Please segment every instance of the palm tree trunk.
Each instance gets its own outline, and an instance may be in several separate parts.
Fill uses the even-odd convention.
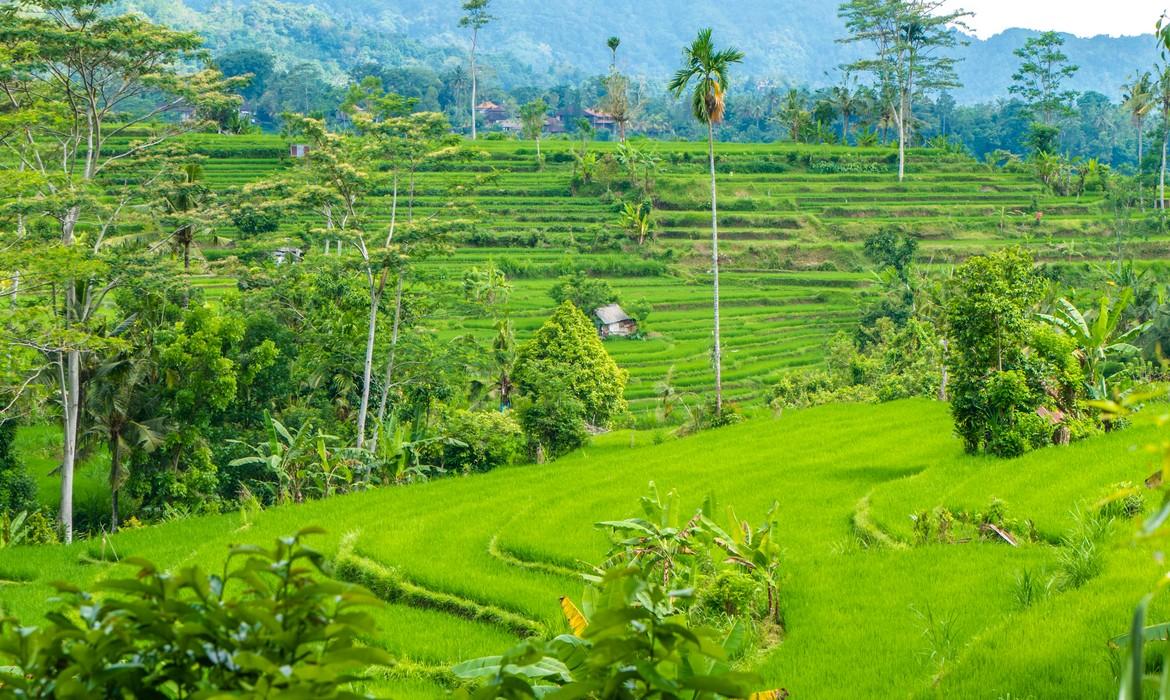
[[[470,56],[471,80],[471,138],[473,141],[477,139],[476,118],[477,85],[476,67],[477,28],[473,28],[472,37],[472,43]]]
[[[719,269],[717,210],[716,172],[715,167],[713,124],[708,119],[709,166],[710,170],[712,232],[713,309],[714,329],[714,348],[713,357],[715,376],[716,408],[717,415],[721,415],[722,405],[721,339],[720,330]]]
[[[183,256],[184,278],[183,309],[189,308],[190,298],[190,289],[191,285],[190,280],[190,243],[185,230],[184,233]]]
[[[1142,181],[1143,169],[1143,145],[1143,135],[1142,120],[1137,120],[1138,140],[1138,168],[1137,172],[1138,176],[1139,206],[1142,211],[1145,211],[1144,198],[1144,190]]]
[[[110,481],[111,495],[111,532],[117,532],[119,525],[119,500],[121,473],[121,450],[117,435],[110,435],[111,455]]]
[[[1159,190],[1159,209],[1165,210],[1165,188],[1167,164],[1167,142],[1170,137],[1170,129],[1164,128],[1163,132],[1160,175]]]

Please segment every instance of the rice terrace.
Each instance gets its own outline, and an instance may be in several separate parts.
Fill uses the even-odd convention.
[[[606,3],[510,0],[227,0],[9,0],[0,13],[0,698],[1007,698],[1170,698],[1170,574],[1165,555],[1170,527],[1170,226],[1166,180],[1170,119],[1170,17],[1162,9],[1051,8],[1047,19],[990,3],[917,0],[642,2],[619,18]]]

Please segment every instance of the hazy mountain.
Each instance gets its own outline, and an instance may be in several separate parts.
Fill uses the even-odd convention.
[[[832,81],[835,67],[855,55],[859,48],[836,42],[845,33],[834,2],[799,0],[696,0],[494,0],[491,10],[497,19],[482,32],[487,62],[495,66],[495,79],[507,86],[533,82],[555,82],[603,72],[611,59],[604,41],[613,34],[622,38],[618,64],[627,72],[657,80],[669,75],[678,62],[680,49],[701,26],[713,26],[718,43],[738,45],[748,56],[740,75],[787,84],[820,86]],[[162,22],[204,32],[213,51],[247,47],[267,48],[285,62],[304,60],[319,62],[328,74],[339,78],[347,67],[361,61],[430,65],[458,63],[468,38],[458,26],[460,0],[125,0],[123,6],[140,10]],[[1071,87],[1116,95],[1121,82],[1139,67],[1150,67],[1158,56],[1152,37],[1068,37],[1066,49],[1072,61],[1082,66]],[[974,39],[958,53],[967,59],[960,65],[965,87],[954,96],[961,102],[985,101],[1005,96],[1018,60],[1011,53],[1035,32],[1012,29],[987,40]]]

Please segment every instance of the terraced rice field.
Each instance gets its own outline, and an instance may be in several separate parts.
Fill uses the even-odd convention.
[[[873,280],[860,250],[864,237],[883,225],[899,225],[921,238],[921,263],[941,265],[1006,243],[1029,246],[1042,261],[1082,263],[1113,255],[1113,228],[1098,194],[1077,199],[1049,197],[1029,174],[994,171],[962,157],[923,149],[911,153],[909,179],[900,185],[892,175],[892,150],[757,144],[723,144],[718,151],[727,394],[737,400],[748,400],[785,370],[819,364],[828,338],[855,319],[858,297]],[[706,185],[704,144],[645,142],[636,145],[660,159],[654,187],[659,240],[644,251],[592,245],[600,236],[620,236],[617,200],[599,193],[574,194],[572,142],[545,141],[545,167],[538,167],[533,144],[514,141],[465,142],[462,157],[445,160],[418,174],[416,216],[424,216],[449,200],[449,187],[482,179],[474,194],[459,204],[478,213],[475,229],[465,232],[453,256],[428,264],[457,278],[463,269],[492,260],[510,272],[517,289],[510,312],[523,338],[552,310],[547,291],[564,270],[582,268],[610,280],[626,302],[644,298],[653,305],[645,341],[610,341],[610,352],[632,373],[628,396],[635,411],[651,407],[654,386],[673,368],[677,389],[704,397],[712,383],[710,356],[709,196]],[[286,155],[287,143],[276,136],[222,137],[192,136],[189,147],[208,156],[204,177],[217,190],[243,185],[295,164]],[[271,241],[292,240],[318,253],[324,243],[302,239],[307,226],[320,226],[310,213],[290,212]],[[1129,254],[1150,259],[1161,257],[1168,241],[1154,237],[1127,241]],[[209,267],[200,282],[211,299],[234,287],[234,281]],[[490,323],[450,318],[444,332],[490,333]],[[377,208],[381,224],[389,222],[389,196]],[[233,253],[231,248],[206,251],[213,260]],[[602,152],[613,151],[615,144],[595,143],[587,147]],[[228,238],[238,235],[229,226],[219,233]]]
[[[525,634],[562,632],[558,597],[582,590],[575,572],[604,555],[606,541],[593,522],[633,516],[649,481],[680,492],[687,507],[696,507],[709,492],[751,521],[778,500],[780,539],[784,547],[781,603],[786,631],[782,641],[745,661],[771,687],[784,686],[797,698],[1115,698],[1115,670],[1107,640],[1125,631],[1134,605],[1162,572],[1153,554],[1166,544],[1160,540],[1134,543],[1135,522],[1116,520],[1100,542],[1101,570],[1075,589],[1051,588],[1029,605],[1020,604],[1018,581],[1025,570],[1046,582],[1062,570],[1060,538],[1114,483],[1144,479],[1157,460],[1140,448],[1162,436],[1147,414],[1133,428],[1068,447],[1037,451],[1017,460],[1001,461],[963,456],[943,403],[915,400],[877,406],[831,406],[795,412],[655,445],[648,433],[606,435],[584,450],[550,465],[520,467],[278,508],[248,516],[234,514],[182,520],[66,547],[0,550],[0,603],[28,621],[50,607],[50,580],[68,580],[79,585],[110,574],[112,556],[149,556],[166,566],[217,566],[230,542],[263,542],[314,523],[330,530],[316,545],[338,558],[338,572],[374,586],[391,603],[378,614],[382,631],[368,641],[390,650],[401,662],[379,682],[377,690],[396,698],[439,698],[453,681],[446,669],[455,661],[501,652]],[[1016,547],[997,541],[923,545],[916,541],[909,515],[938,506],[975,512],[994,498],[1006,500],[1009,518],[1032,523],[1038,539]],[[1152,617],[1161,621],[1170,611],[1160,603]]]

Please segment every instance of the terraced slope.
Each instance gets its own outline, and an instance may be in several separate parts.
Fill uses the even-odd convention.
[[[280,508],[246,518],[236,514],[184,520],[117,535],[104,551],[152,557],[167,565],[214,564],[232,542],[261,542],[310,524],[322,524],[331,532],[319,545],[334,554],[342,550],[341,573],[367,581],[393,602],[380,616],[383,630],[372,642],[391,650],[404,662],[379,688],[399,698],[438,697],[448,679],[444,669],[456,660],[500,651],[528,631],[562,631],[557,598],[581,590],[571,571],[599,558],[607,545],[593,522],[633,515],[649,481],[677,490],[694,506],[709,492],[753,520],[775,499],[785,552],[782,600],[786,634],[781,644],[751,663],[770,685],[787,687],[795,697],[836,698],[944,697],[971,698],[1106,698],[1116,693],[1106,640],[1124,631],[1133,605],[1159,576],[1152,554],[1162,543],[1132,544],[1133,523],[1117,522],[1103,545],[1103,571],[1078,589],[1051,593],[1026,609],[1017,602],[1018,578],[1025,568],[1046,579],[1058,571],[1062,551],[1050,543],[1072,526],[1074,508],[1088,508],[1110,485],[1123,480],[1138,481],[1152,470],[1152,456],[1135,449],[1160,437],[1147,417],[1129,430],[1066,448],[1043,450],[1010,462],[966,457],[952,436],[945,406],[921,400],[876,406],[832,406],[796,412],[653,446],[647,434],[607,436],[591,447],[551,465],[522,467]],[[104,550],[98,542],[65,547],[0,550],[0,603],[26,619],[47,609],[51,579],[83,583],[105,575],[111,565],[95,561]],[[914,546],[909,514],[943,505],[955,510],[984,508],[993,496],[1006,500],[1011,517],[1033,521],[1042,543],[1019,545],[976,541],[965,544]],[[858,527],[870,542],[878,534],[893,546],[864,548]]]
[[[859,295],[872,279],[860,251],[863,238],[881,226],[900,225],[923,239],[921,262],[940,264],[1008,243],[1027,245],[1043,260],[1083,262],[1113,255],[1113,231],[1097,194],[1076,199],[1047,196],[1028,174],[998,172],[951,154],[922,150],[911,153],[911,175],[902,185],[892,179],[892,150],[729,143],[719,147],[720,192],[727,391],[733,399],[748,399],[786,370],[820,363],[828,339],[854,319]],[[672,369],[678,390],[705,396],[713,380],[709,365],[710,336],[709,219],[705,144],[645,142],[637,145],[659,158],[654,188],[659,237],[646,251],[620,250],[611,240],[623,237],[618,225],[619,196],[574,193],[572,142],[545,141],[545,166],[539,168],[531,142],[481,141],[464,145],[463,157],[444,160],[418,175],[416,216],[424,216],[448,200],[450,186],[480,181],[474,196],[463,202],[478,211],[478,225],[465,234],[454,256],[431,264],[454,275],[469,266],[495,260],[517,283],[511,312],[522,334],[535,328],[552,308],[547,292],[559,274],[583,267],[609,279],[626,302],[644,298],[654,306],[644,342],[611,341],[610,350],[632,373],[629,396],[635,409],[649,410],[654,386]],[[207,155],[206,178],[216,189],[237,186],[294,165],[279,137],[197,137],[190,138],[191,150]],[[290,212],[271,241],[292,239],[316,252],[324,247],[320,241],[304,240],[304,230],[321,224],[308,213]],[[1130,254],[1153,259],[1160,257],[1168,241],[1155,238],[1129,242]],[[235,284],[211,266],[201,281],[212,298]],[[448,332],[490,333],[488,324],[456,317],[444,326]],[[236,252],[228,248],[207,251],[213,261]],[[389,199],[380,209],[383,224],[389,220]],[[600,143],[587,148],[608,152],[616,145]],[[230,239],[237,233],[229,227],[220,232]]]

